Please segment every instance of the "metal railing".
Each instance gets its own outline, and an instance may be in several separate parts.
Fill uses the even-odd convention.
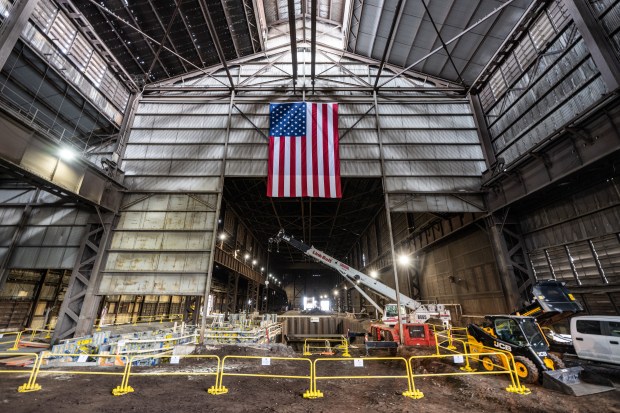
[[[40,364],[41,357],[36,353],[19,353],[19,356],[29,357],[35,360],[32,366],[27,369],[0,369],[0,374],[23,374],[29,372],[29,376],[28,381],[21,386],[18,387],[18,392],[27,392],[40,390],[41,388],[36,382],[36,373],[37,369]],[[16,353],[0,352],[0,357],[15,356]]]
[[[316,349],[321,350],[319,354],[324,355],[334,355],[336,350],[343,350],[342,357],[350,357],[348,340],[343,336],[339,338],[307,338],[304,340],[303,353],[304,356],[309,356],[315,354],[310,350]],[[335,347],[330,343],[335,342],[339,343]],[[310,343],[321,343],[324,345],[313,345]]]
[[[323,397],[323,393],[317,389],[316,380],[365,379],[363,380],[373,379],[407,379],[407,390],[403,391],[402,395],[409,398],[418,399],[417,394],[413,386],[412,373],[410,369],[410,365],[404,357],[365,357],[363,358],[318,358],[314,360],[313,365],[314,374],[312,390],[315,398]],[[333,375],[319,376],[317,372],[317,364],[332,364],[337,362],[341,364],[344,362],[357,368],[364,368],[367,361],[377,362],[378,361],[402,361],[405,368],[404,374],[390,375]]]

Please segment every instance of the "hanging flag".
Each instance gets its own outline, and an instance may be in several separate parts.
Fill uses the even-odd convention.
[[[307,103],[292,103],[270,104],[270,128],[267,197],[308,197],[341,198],[341,193],[338,136],[338,103]]]

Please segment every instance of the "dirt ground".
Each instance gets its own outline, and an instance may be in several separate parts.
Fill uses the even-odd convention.
[[[598,368],[598,372],[615,381],[616,390],[589,396],[575,397],[561,394],[536,385],[528,385],[532,392],[529,396],[507,393],[504,389],[509,383],[504,376],[440,376],[415,379],[416,388],[424,393],[424,399],[413,400],[400,395],[406,388],[406,379],[341,379],[319,380],[317,386],[325,397],[311,400],[302,398],[302,394],[309,389],[309,380],[286,378],[267,378],[224,376],[223,385],[228,388],[228,394],[216,395],[208,394],[207,389],[215,383],[214,376],[192,375],[212,371],[213,363],[207,360],[182,360],[179,365],[163,364],[156,367],[136,367],[133,372],[151,372],[159,375],[131,377],[129,385],[136,391],[116,398],[110,391],[121,383],[121,376],[89,375],[43,374],[37,379],[43,390],[30,393],[18,393],[15,388],[24,383],[26,376],[0,375],[0,412],[123,412],[283,412],[398,412],[517,412],[521,413],[552,412],[620,412],[620,369]],[[365,360],[364,367],[354,367],[352,361],[342,362],[331,361],[319,362],[317,372],[319,376],[350,375],[399,375],[404,369],[399,361],[377,361]],[[285,375],[307,375],[307,362],[272,360],[272,366],[263,366],[260,359],[227,359],[225,372],[233,374],[262,373]],[[300,357],[282,346],[272,346],[265,348],[243,348],[228,346],[223,348],[206,348],[208,354],[227,355],[251,355],[265,357]],[[431,372],[436,373],[458,371],[453,364],[434,361],[425,361],[415,367],[417,373]],[[122,367],[96,370],[102,372],[120,372]],[[165,373],[183,373],[171,377]]]

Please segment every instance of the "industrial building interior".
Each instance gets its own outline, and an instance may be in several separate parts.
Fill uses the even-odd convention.
[[[532,287],[545,279],[563,282],[583,311],[579,315],[620,316],[620,0],[0,0],[0,334],[17,331],[47,331],[50,346],[92,336],[103,326],[127,326],[144,320],[193,325],[201,345],[216,314],[221,322],[248,318],[336,316],[381,318],[380,308],[395,300],[365,288],[288,242],[272,242],[280,231],[418,302],[445,304],[459,327],[490,314],[510,314],[530,303]],[[272,197],[267,194],[271,102],[337,102],[342,198]],[[315,326],[284,321],[282,336],[309,336]]]

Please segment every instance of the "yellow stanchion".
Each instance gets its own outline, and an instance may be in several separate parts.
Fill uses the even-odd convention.
[[[34,360],[32,367],[27,370],[19,369],[21,370],[12,370],[4,369],[0,370],[0,374],[24,374],[25,372],[29,372],[29,377],[28,381],[21,386],[18,387],[18,392],[30,392],[37,391],[41,389],[40,385],[36,384],[36,371],[40,365],[40,358],[39,354],[35,353],[20,353],[20,356],[31,356]],[[0,357],[9,356],[15,356],[16,353],[0,352]]]
[[[159,354],[155,355],[141,356],[137,355],[133,356],[126,363],[121,384],[111,391],[113,395],[118,396],[130,393],[136,390],[128,384],[131,376],[190,376],[215,376],[216,382],[208,391],[211,394],[222,394],[228,391],[218,391],[218,380],[220,369],[220,358],[215,355],[182,355]],[[132,366],[135,361],[152,358],[170,358],[171,362],[175,357],[177,362],[181,358],[204,359],[215,359],[217,362],[214,372],[164,372],[160,371],[154,372],[132,372]]]
[[[365,357],[356,359],[344,358],[316,358],[313,363],[314,367],[313,376],[314,376],[312,389],[315,394],[313,398],[323,397],[323,394],[317,390],[316,380],[330,380],[353,379],[407,379],[407,389],[400,394],[409,398],[421,398],[420,394],[413,386],[412,376],[406,359],[402,357]],[[317,372],[317,364],[341,362],[353,363],[356,368],[363,368],[365,363],[370,361],[402,361],[404,365],[405,375],[349,375],[327,376],[319,376]]]
[[[510,360],[511,354],[498,351],[490,351],[482,353],[476,353],[476,355],[463,353],[459,354],[442,355],[431,355],[411,356],[409,360],[412,384],[415,385],[415,377],[431,377],[452,376],[475,375],[506,374],[510,379],[511,383],[505,390],[512,393],[526,395],[532,392],[520,383],[514,367],[514,363],[514,359]],[[497,369],[490,371],[460,371],[448,373],[435,373],[413,374],[414,370],[412,364],[413,360],[425,359],[435,359],[450,358],[459,355],[465,358],[473,358],[483,356],[494,356],[504,359],[507,365],[512,365],[513,368],[506,369],[502,366],[494,365]]]
[[[21,331],[17,333],[17,334],[12,347],[7,350],[11,351],[15,351],[19,349],[19,343],[21,339],[22,335],[23,332]]]
[[[343,351],[342,357],[351,357],[348,348],[349,348],[347,339],[344,337],[337,338],[307,338],[304,340],[303,353],[304,356],[309,356],[315,354],[311,352],[311,349],[323,349],[324,351],[318,354],[327,355],[327,353],[331,354],[336,354],[331,352],[333,348],[331,344],[333,342],[337,342],[341,343],[334,347]],[[322,346],[312,346],[309,344],[314,342],[322,342],[326,345]]]
[[[125,377],[125,371],[121,372],[105,372],[89,370],[90,371],[70,370],[58,370],[53,368],[41,370],[41,366],[45,360],[50,360],[56,358],[64,358],[69,357],[73,358],[77,357],[78,359],[77,363],[80,363],[80,357],[89,358],[120,359],[124,358],[127,361],[127,356],[120,356],[112,354],[90,354],[72,353],[74,354],[58,353],[44,352],[39,355],[38,363],[36,364],[30,379],[24,386],[20,386],[19,392],[31,391],[35,391],[41,388],[36,382],[39,375],[44,374],[56,374],[60,375],[64,374],[69,375],[113,375]],[[130,364],[125,361],[125,365]],[[117,389],[123,385],[121,384]]]

